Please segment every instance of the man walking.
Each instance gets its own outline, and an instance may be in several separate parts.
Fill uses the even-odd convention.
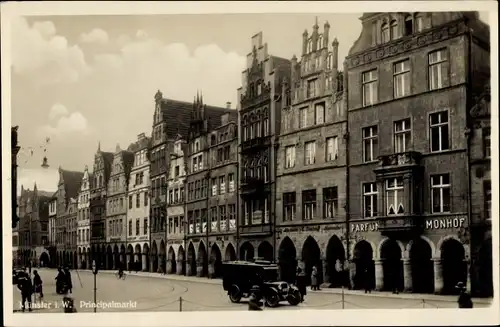
[[[66,279],[66,283],[67,289],[69,292],[70,293],[72,293],[72,281],[71,274],[68,267],[65,267],[64,270],[65,275]]]
[[[17,287],[21,291],[22,301],[22,311],[25,312],[25,305],[27,301],[28,303],[28,309],[31,313],[32,309],[32,298],[31,298],[33,291],[33,287],[31,279],[29,275],[25,272],[21,273],[20,274]]]
[[[35,296],[37,293],[40,294],[40,299],[43,299],[43,295],[42,280],[37,270],[34,270],[34,278],[33,280]]]

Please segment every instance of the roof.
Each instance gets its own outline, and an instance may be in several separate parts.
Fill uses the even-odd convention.
[[[187,139],[193,110],[193,103],[163,98],[161,102],[161,106],[163,121],[167,122],[167,127],[166,134],[168,139],[176,139],[179,134],[182,138]],[[221,121],[220,117],[225,113],[236,112],[236,110],[206,105],[204,108],[205,110],[205,116],[209,123],[209,128],[215,128],[221,125]]]
[[[67,199],[71,198],[76,197],[80,189],[82,180],[84,174],[83,172],[71,171],[60,169],[64,183],[65,186],[66,196]]]
[[[123,162],[125,175],[127,176],[127,180],[130,174],[131,168],[133,164],[135,156],[133,152],[127,151],[122,151],[121,153]]]
[[[113,162],[114,156],[114,154],[110,152],[102,152],[101,150],[101,154],[103,158],[104,163],[105,179],[105,185],[107,185],[111,172],[111,167]]]
[[[144,149],[149,147],[151,142],[151,138],[146,136],[133,143],[127,148],[127,151],[133,152],[137,152]]]

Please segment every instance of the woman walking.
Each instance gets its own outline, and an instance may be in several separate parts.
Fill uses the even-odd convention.
[[[316,267],[317,266],[313,266],[311,276],[311,290],[320,290],[319,288],[318,271]]]

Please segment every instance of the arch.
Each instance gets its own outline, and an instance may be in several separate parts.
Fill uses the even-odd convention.
[[[393,239],[386,238],[380,242],[379,249],[379,256],[382,260],[383,278],[383,286],[382,290],[398,291],[404,289],[404,279],[402,261],[404,251],[404,247],[401,242]]]
[[[156,241],[153,241],[151,251],[152,264],[151,269],[152,272],[157,272],[158,270],[158,250]]]
[[[345,258],[345,250],[343,245],[339,238],[334,234],[329,240],[326,251],[327,272],[328,280],[330,287],[338,287],[343,285],[347,287],[348,277],[348,272],[344,270]]]
[[[185,257],[186,259],[185,251],[184,247],[181,245],[178,250],[177,253],[177,258],[179,263],[180,261],[180,266],[177,266],[177,274],[186,274],[186,262]]]
[[[225,253],[225,258],[224,256],[225,261],[232,261],[236,260],[236,252],[234,247],[232,243],[229,243],[226,248]]]
[[[304,263],[307,283],[310,284],[311,282],[311,276],[314,266],[317,270],[317,275],[319,285],[323,282],[323,269],[321,259],[321,251],[316,241],[312,236],[308,236],[305,241],[302,248],[302,260]]]
[[[409,241],[407,248],[408,257],[409,259],[409,254],[412,250],[412,246],[413,246],[416,240],[420,241],[421,240],[425,241],[430,248],[431,250],[431,258],[440,256],[441,255],[437,253],[436,248],[436,247],[433,241],[428,238],[428,237],[424,235],[420,235],[418,239],[413,239]]]
[[[273,260],[274,254],[273,256],[274,252],[272,245],[267,241],[264,241],[260,243],[258,247],[257,252],[258,257],[268,261],[275,261]]]
[[[112,263],[113,269],[118,269],[118,268],[120,264],[120,257],[119,248],[117,244],[115,244],[113,248],[113,265]]]
[[[279,262],[281,279],[288,282],[292,282],[295,281],[295,275],[297,263],[296,254],[296,249],[294,244],[292,240],[287,236],[281,241],[278,252],[278,260]]]
[[[452,239],[460,243],[461,243],[459,239],[456,235],[447,235],[439,239],[436,248],[434,257],[438,258],[442,257],[441,251],[442,253],[443,244],[447,242],[448,240]]]
[[[378,256],[378,258],[383,258],[382,255],[382,250],[384,246],[385,246],[387,242],[395,242],[399,247],[403,258],[405,254],[406,253],[404,244],[399,240],[387,238],[387,237],[383,239],[382,239],[379,244],[376,252]]]
[[[42,267],[48,267],[48,266],[50,262],[50,257],[47,252],[42,252],[39,259],[40,265]]]
[[[139,267],[140,270],[142,268],[143,271],[149,271],[150,263],[150,248],[148,243],[144,243],[142,248],[143,250],[142,263],[142,267]]]
[[[240,259],[243,260],[247,261],[251,261],[253,260],[255,255],[255,251],[253,246],[250,242],[246,241],[240,247]]]
[[[105,269],[111,270],[112,268],[113,257],[113,253],[111,245],[108,245],[106,251],[106,262]]]
[[[196,257],[194,245],[191,241],[188,246],[187,255],[187,260],[186,267],[187,269],[186,273],[188,276],[192,276],[196,274]]]
[[[479,286],[477,290],[480,296],[487,297],[493,297],[493,268],[492,257],[493,259],[492,250],[493,250],[491,238],[486,238],[483,242],[478,252],[477,258],[476,265],[478,272],[478,281],[480,281]]]
[[[167,266],[171,267],[168,270],[167,268],[167,273],[171,273],[175,274],[177,272],[176,257],[175,252],[172,246],[170,246],[167,256],[168,258],[168,262]]]
[[[467,264],[465,261],[465,250],[461,242],[454,237],[449,237],[441,244],[440,248],[442,264],[443,288],[442,292],[445,294],[458,294],[459,290],[455,287],[459,281],[460,282],[467,283]]]
[[[355,273],[353,281],[354,287],[356,289],[366,288],[373,289],[375,281],[375,275],[373,257],[373,246],[367,240],[362,240],[355,244],[353,254],[353,259],[355,266]]]
[[[197,267],[197,276],[203,277],[208,276],[208,255],[207,250],[203,241],[200,241],[199,245],[198,246],[198,250],[197,255],[198,253],[197,262],[198,266]],[[201,268],[201,270],[198,269]]]
[[[210,263],[213,268],[213,272],[211,273],[212,277],[217,278],[221,277],[222,275],[222,255],[220,250],[217,244],[215,243],[214,243],[211,248],[210,253]]]
[[[434,293],[434,267],[432,259],[434,251],[431,245],[433,243],[428,241],[424,237],[420,237],[413,240],[411,240],[408,246],[408,256],[409,256],[412,274],[412,291],[416,293]]]

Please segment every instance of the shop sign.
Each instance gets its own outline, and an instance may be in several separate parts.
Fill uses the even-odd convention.
[[[351,227],[351,232],[362,232],[377,231],[378,229],[378,223],[376,222],[372,222],[368,223],[362,223],[352,224]]]
[[[426,223],[425,228],[428,229],[444,229],[459,228],[463,227],[464,224],[466,219],[465,217],[460,217],[462,218],[453,218],[437,219],[427,220]]]

